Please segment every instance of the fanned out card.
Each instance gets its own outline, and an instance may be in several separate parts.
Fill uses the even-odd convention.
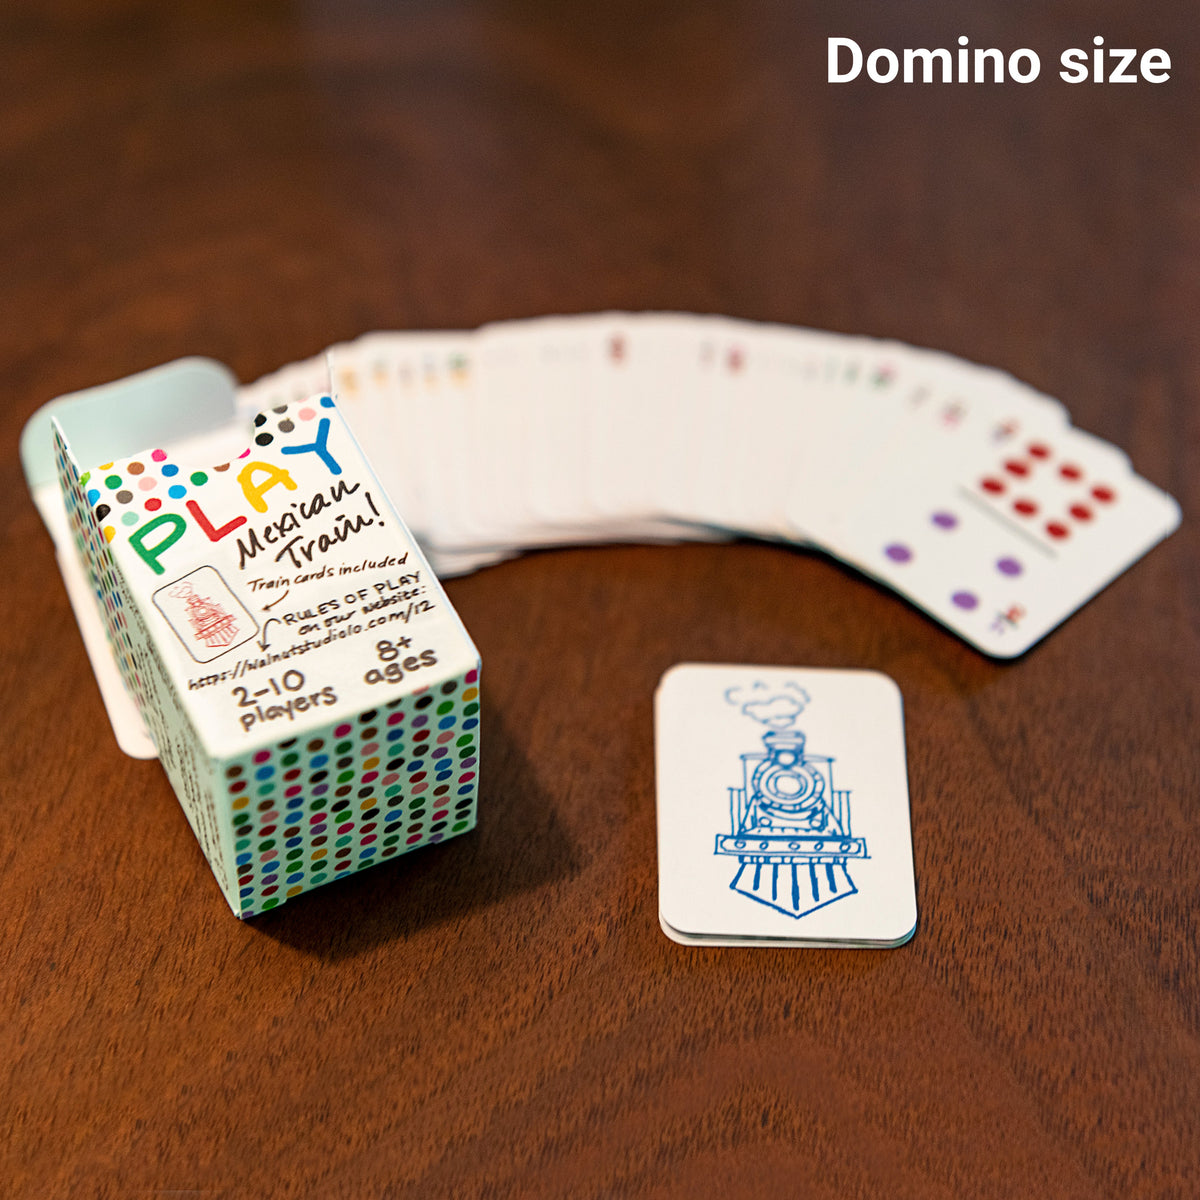
[[[1179,504],[1135,472],[1122,451],[1072,426],[1066,407],[999,371],[895,342],[709,316],[611,313],[499,323],[475,331],[374,333],[288,366],[240,389],[221,365],[193,358],[49,403],[29,420],[20,449],[31,491],[58,550],[61,568],[120,742],[128,752],[149,757],[154,749],[121,689],[69,537],[55,475],[50,428],[53,415],[70,422],[74,444],[116,445],[112,458],[150,444],[170,444],[193,457],[251,416],[330,390],[376,474],[440,577],[467,573],[530,549],[591,542],[712,540],[745,536],[822,549],[892,588],[974,647],[999,659],[1020,656],[1179,525]]]
[[[901,696],[893,680],[874,672],[691,663],[678,665],[664,675],[655,697],[655,731],[660,923],[666,935],[682,944],[702,946],[789,946],[885,948],[901,945],[913,935],[917,918]]]
[[[387,448],[364,435],[373,452],[394,458],[398,488],[420,487],[413,527],[442,573],[468,569],[536,547],[592,541],[705,539],[750,536],[821,548],[889,586],[982,652],[1003,659],[1022,654],[1174,529],[1181,518],[1176,501],[1136,473],[1120,450],[1072,426],[1066,407],[1001,372],[895,342],[686,314],[606,314],[503,323],[468,334],[376,334],[333,351],[335,392],[345,379],[421,377],[422,386],[382,385],[352,411],[366,429],[392,432]],[[403,447],[418,430],[442,449],[414,467]]]

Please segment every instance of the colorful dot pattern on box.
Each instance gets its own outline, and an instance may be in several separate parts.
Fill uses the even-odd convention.
[[[129,529],[161,512],[165,501],[177,504],[200,494],[213,477],[229,471],[232,464],[228,462],[210,468],[185,470],[171,460],[167,451],[156,449],[123,462],[104,464],[85,478],[86,500],[94,520],[106,542],[111,542],[120,529]],[[238,457],[245,458],[251,453],[248,448]]]
[[[296,895],[374,864],[471,829],[475,825],[479,754],[479,672],[473,669],[462,676],[298,738],[247,755],[226,768],[225,788],[234,840],[240,915],[246,917],[270,910]]]
[[[113,654],[126,686],[140,707],[145,699],[146,684],[138,668],[125,610],[126,606],[117,572],[102,529],[93,518],[87,489],[92,472],[81,476],[57,430],[55,436],[56,467],[76,550],[86,567]]]
[[[177,507],[191,499],[202,499],[205,486],[234,467],[237,461],[248,458],[255,448],[264,448],[277,441],[296,440],[308,435],[312,422],[321,416],[321,410],[335,407],[331,397],[320,397],[303,403],[278,406],[269,412],[257,414],[254,421],[253,445],[240,453],[236,460],[201,469],[186,467],[174,461],[167,450],[157,448],[123,461],[104,464],[82,479],[87,506],[105,541],[110,543],[120,530],[129,531],[166,508]]]

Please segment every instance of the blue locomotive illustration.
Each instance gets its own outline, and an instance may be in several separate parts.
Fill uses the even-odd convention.
[[[810,699],[805,690],[791,683],[773,689],[759,682],[747,689],[731,688],[724,694],[728,703],[739,706],[743,714],[768,727],[762,737],[763,750],[741,755],[742,786],[729,788],[731,833],[717,835],[715,853],[738,858],[738,868],[730,886],[735,891],[797,919],[858,892],[847,867],[848,860],[869,858],[865,841],[851,834],[850,791],[834,788],[831,757],[807,752],[805,734],[792,726]]]

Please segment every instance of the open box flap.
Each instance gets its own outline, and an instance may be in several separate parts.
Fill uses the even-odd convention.
[[[236,379],[221,363],[202,358],[185,358],[122,380],[57,398],[38,409],[24,426],[19,445],[22,465],[32,497],[55,544],[59,566],[116,739],[124,752],[139,759],[158,756],[145,724],[123,684],[107,640],[99,608],[72,539],[55,466],[52,428],[58,423],[76,460],[85,469],[138,453],[145,448],[206,438],[238,424]]]

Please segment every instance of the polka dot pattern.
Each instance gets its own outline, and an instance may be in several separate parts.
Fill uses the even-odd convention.
[[[102,486],[125,494],[122,476],[111,471],[115,464],[109,463],[81,476],[57,430],[55,436],[56,467],[76,550],[87,571],[89,581],[96,599],[113,655],[128,690],[141,708],[146,698],[147,682],[137,658],[127,615],[130,609],[109,545],[116,531],[115,520],[125,521],[117,515],[121,501],[111,497],[115,504],[101,501]]]
[[[389,704],[242,757],[228,766],[223,782],[227,817],[233,833],[240,915],[246,917],[265,912],[299,894],[404,853],[470,830],[476,823],[479,755],[479,677],[474,669],[464,675],[424,689]]]
[[[90,479],[85,498],[106,541],[111,541],[119,526],[129,530],[162,509],[164,497],[178,502],[185,501],[208,482],[209,476],[205,470],[196,470],[182,477],[180,465],[171,462],[167,450],[156,449],[149,453],[120,464],[109,464]]]
[[[962,518],[959,513],[947,508],[933,510],[928,516],[928,527],[938,540],[948,536],[954,541],[954,535],[959,534]],[[983,605],[983,599],[977,590],[957,585],[942,596],[954,609],[964,613],[974,612]],[[989,575],[992,580],[999,578],[1011,581],[1025,573],[1025,564],[1013,554],[1005,554],[991,562]],[[909,542],[893,541],[882,546],[882,555],[894,566],[905,566],[918,560],[918,548]]]
[[[993,502],[1002,502],[1001,511],[1028,532],[1040,537],[1051,547],[1068,541],[1093,522],[1097,514],[1097,505],[1111,504],[1117,497],[1114,490],[1108,482],[1089,480],[1082,466],[1069,459],[1059,461],[1054,447],[1046,442],[1034,441],[978,480],[980,494]],[[1044,491],[1041,498],[1030,493],[1030,489],[1036,486]]]
[[[197,468],[173,462],[169,450],[157,448],[124,462],[105,464],[90,474],[86,493],[86,502],[106,541],[111,542],[120,527],[129,533],[140,523],[162,511],[165,499],[178,507],[201,496],[202,490],[214,475],[230,471],[230,462]],[[269,446],[282,437],[303,432],[305,424],[318,418],[320,408],[332,408],[335,404],[328,396],[316,401],[282,406],[255,416],[253,443],[259,447]],[[244,459],[250,455],[252,447],[248,447],[237,458]]]

